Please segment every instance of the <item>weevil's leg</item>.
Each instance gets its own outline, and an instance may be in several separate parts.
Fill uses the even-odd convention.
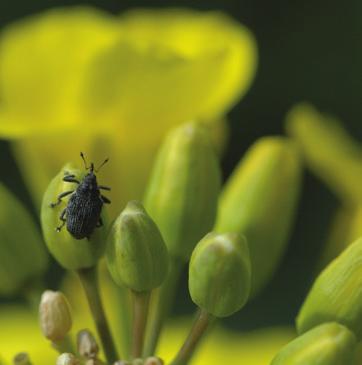
[[[110,204],[111,202],[108,198],[102,195],[101,196],[102,202],[106,204]]]
[[[63,228],[66,223],[66,217],[65,219],[66,209],[64,209],[61,214],[59,218],[62,221],[61,225],[56,228],[56,231],[59,232],[60,232],[62,228]]]
[[[61,193],[58,197],[56,202],[55,203],[51,203],[50,206],[52,208],[53,208],[61,203],[62,199],[63,198],[70,194],[74,192],[74,190],[70,191],[68,191]]]
[[[76,179],[75,180],[75,175],[66,175],[65,177],[64,175],[63,181],[73,183],[77,183],[77,184],[81,183]]]
[[[100,217],[98,222],[96,226],[98,228],[103,226],[103,221],[101,217]]]
[[[106,186],[100,185],[99,184],[98,188],[104,190],[110,191],[111,189],[111,188]]]

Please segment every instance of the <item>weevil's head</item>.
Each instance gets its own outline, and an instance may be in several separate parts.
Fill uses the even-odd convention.
[[[90,170],[90,172],[84,176],[84,177],[80,185],[79,184],[79,189],[83,192],[89,192],[98,191],[98,185],[96,176],[94,172],[94,170]]]
[[[108,158],[104,160],[104,162],[97,168],[96,169],[93,162],[91,162],[87,167],[87,163],[84,155],[81,151],[80,155],[84,163],[84,165],[85,169],[90,171],[84,176],[84,177],[81,183],[78,188],[80,191],[85,192],[98,191],[98,186],[97,179],[95,173],[97,173],[104,164],[108,162]]]

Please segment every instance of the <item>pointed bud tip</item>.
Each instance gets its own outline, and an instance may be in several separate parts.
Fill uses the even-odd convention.
[[[80,355],[86,358],[96,358],[98,354],[99,350],[99,347],[94,337],[90,331],[86,329],[79,331],[77,335],[77,348]]]
[[[63,353],[57,358],[56,365],[80,365],[80,362],[73,354],[69,353]]]

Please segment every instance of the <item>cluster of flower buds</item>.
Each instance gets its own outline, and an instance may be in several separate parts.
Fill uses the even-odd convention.
[[[335,365],[354,364],[356,347],[362,336],[362,296],[361,292],[362,282],[361,274],[362,270],[362,237],[352,244],[338,257],[324,269],[314,283],[297,317],[297,329],[300,336],[283,348],[273,361],[271,365],[304,364]]]
[[[253,145],[222,189],[219,158],[207,128],[201,124],[193,122],[178,127],[169,133],[157,156],[143,202],[130,201],[109,227],[103,208],[102,213],[103,226],[97,226],[89,237],[77,239],[66,228],[56,231],[62,211],[68,205],[70,192],[60,204],[52,205],[60,194],[77,188],[77,181],[64,181],[64,175],[73,175],[81,183],[86,174],[68,163],[51,182],[44,195],[41,216],[43,234],[50,253],[66,269],[75,271],[82,282],[94,320],[99,343],[89,330],[78,331],[76,345],[70,338],[72,320],[68,303],[62,293],[47,291],[43,294],[39,313],[43,334],[60,354],[56,364],[76,364],[101,365],[103,352],[106,364],[127,365],[161,365],[162,360],[154,356],[162,325],[166,317],[182,267],[189,262],[189,289],[192,300],[199,307],[196,319],[184,343],[170,365],[187,364],[206,331],[217,318],[227,317],[243,308],[249,298],[261,290],[275,270],[283,254],[292,224],[300,188],[301,160],[295,145],[290,139],[283,137],[264,137]],[[119,355],[104,311],[97,280],[97,263],[105,255],[108,269],[115,283],[133,299],[130,308],[123,308],[124,315],[134,321],[128,335],[132,338],[126,359]],[[312,334],[308,332],[293,343],[274,361],[284,361],[283,353],[296,356],[295,347],[307,348],[315,336],[324,336],[331,341],[341,341],[338,354],[352,345],[353,334],[341,325],[337,315],[328,316],[328,322],[337,322],[321,328],[319,333],[314,327],[325,322],[315,320],[313,314],[306,316],[302,309],[299,322],[303,332],[312,329]],[[341,339],[335,334],[342,330],[346,339]]]

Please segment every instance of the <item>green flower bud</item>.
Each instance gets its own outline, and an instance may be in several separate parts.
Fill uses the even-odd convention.
[[[216,213],[217,202],[221,181],[219,165],[215,150],[207,129],[198,123],[188,123],[175,129],[168,135],[159,152],[145,197],[145,207],[151,216],[159,226],[169,250],[170,255],[188,261],[195,244],[212,228]]]
[[[72,326],[72,319],[69,304],[65,296],[60,292],[56,292],[48,290],[43,293],[39,307],[39,315],[41,328],[44,336],[53,342],[57,342],[63,340],[70,330]]]
[[[192,254],[189,269],[189,288],[192,300],[201,308],[213,315],[217,317],[224,317],[229,316],[243,307],[248,299],[250,290],[251,272],[249,252],[246,240],[243,236],[235,233],[220,234],[210,233],[203,238],[197,245]]]
[[[57,358],[56,365],[79,365],[80,363],[80,362],[73,354],[69,353],[63,353]]]
[[[256,142],[249,150],[227,182],[221,195],[215,232],[239,232],[246,235],[250,252],[253,273],[252,278],[252,295],[256,294],[266,283],[270,279],[279,263],[287,243],[293,220],[300,188],[301,172],[301,163],[295,146],[289,139],[281,137],[265,137]]]
[[[43,233],[48,249],[57,261],[65,268],[71,270],[93,267],[104,253],[106,242],[106,223],[101,227],[95,229],[90,238],[76,239],[69,233],[65,226],[59,233],[55,229],[61,224],[60,215],[65,208],[69,200],[69,196],[62,199],[62,203],[52,208],[50,204],[56,202],[59,194],[76,189],[77,184],[62,181],[65,174],[74,174],[80,181],[86,173],[76,169],[68,164],[59,173],[50,183],[44,195],[41,210],[41,221]],[[105,221],[104,206],[102,212],[102,217],[104,223]]]
[[[283,348],[272,361],[271,365],[349,365],[354,363],[356,340],[354,334],[342,325],[335,323],[327,323],[318,326],[292,341]]]
[[[139,202],[132,201],[128,203],[126,207],[113,224],[109,233],[108,240],[107,252],[106,256],[109,270],[116,283],[127,287],[134,291],[139,292],[149,291],[161,285],[168,271],[168,256],[167,249],[160,232],[153,220],[149,217],[147,213]]]
[[[1,183],[0,186],[0,283],[0,295],[11,295],[16,293],[28,286],[31,282],[36,280],[44,274],[48,263],[48,256],[41,235],[32,218],[25,208],[14,195],[9,192]]]
[[[77,345],[78,353],[82,356],[86,358],[96,358],[98,354],[99,350],[99,347],[93,335],[92,334],[89,330],[85,329],[78,332],[77,337]]]
[[[360,182],[362,178],[362,146],[348,134],[339,121],[328,115],[320,113],[312,105],[305,103],[300,103],[293,107],[287,116],[287,121],[286,128],[289,135],[298,142],[308,167],[333,191],[343,200],[349,203],[355,204],[357,200],[362,203],[362,190]]]
[[[348,247],[342,254],[329,264],[316,280],[303,305],[299,313],[297,320],[298,333],[303,333],[321,323],[334,321],[343,324],[353,331],[360,341],[362,338],[362,237]]]
[[[22,353],[19,353],[14,357],[13,362],[14,365],[31,365],[31,362],[28,354],[24,352],[20,352]]]

